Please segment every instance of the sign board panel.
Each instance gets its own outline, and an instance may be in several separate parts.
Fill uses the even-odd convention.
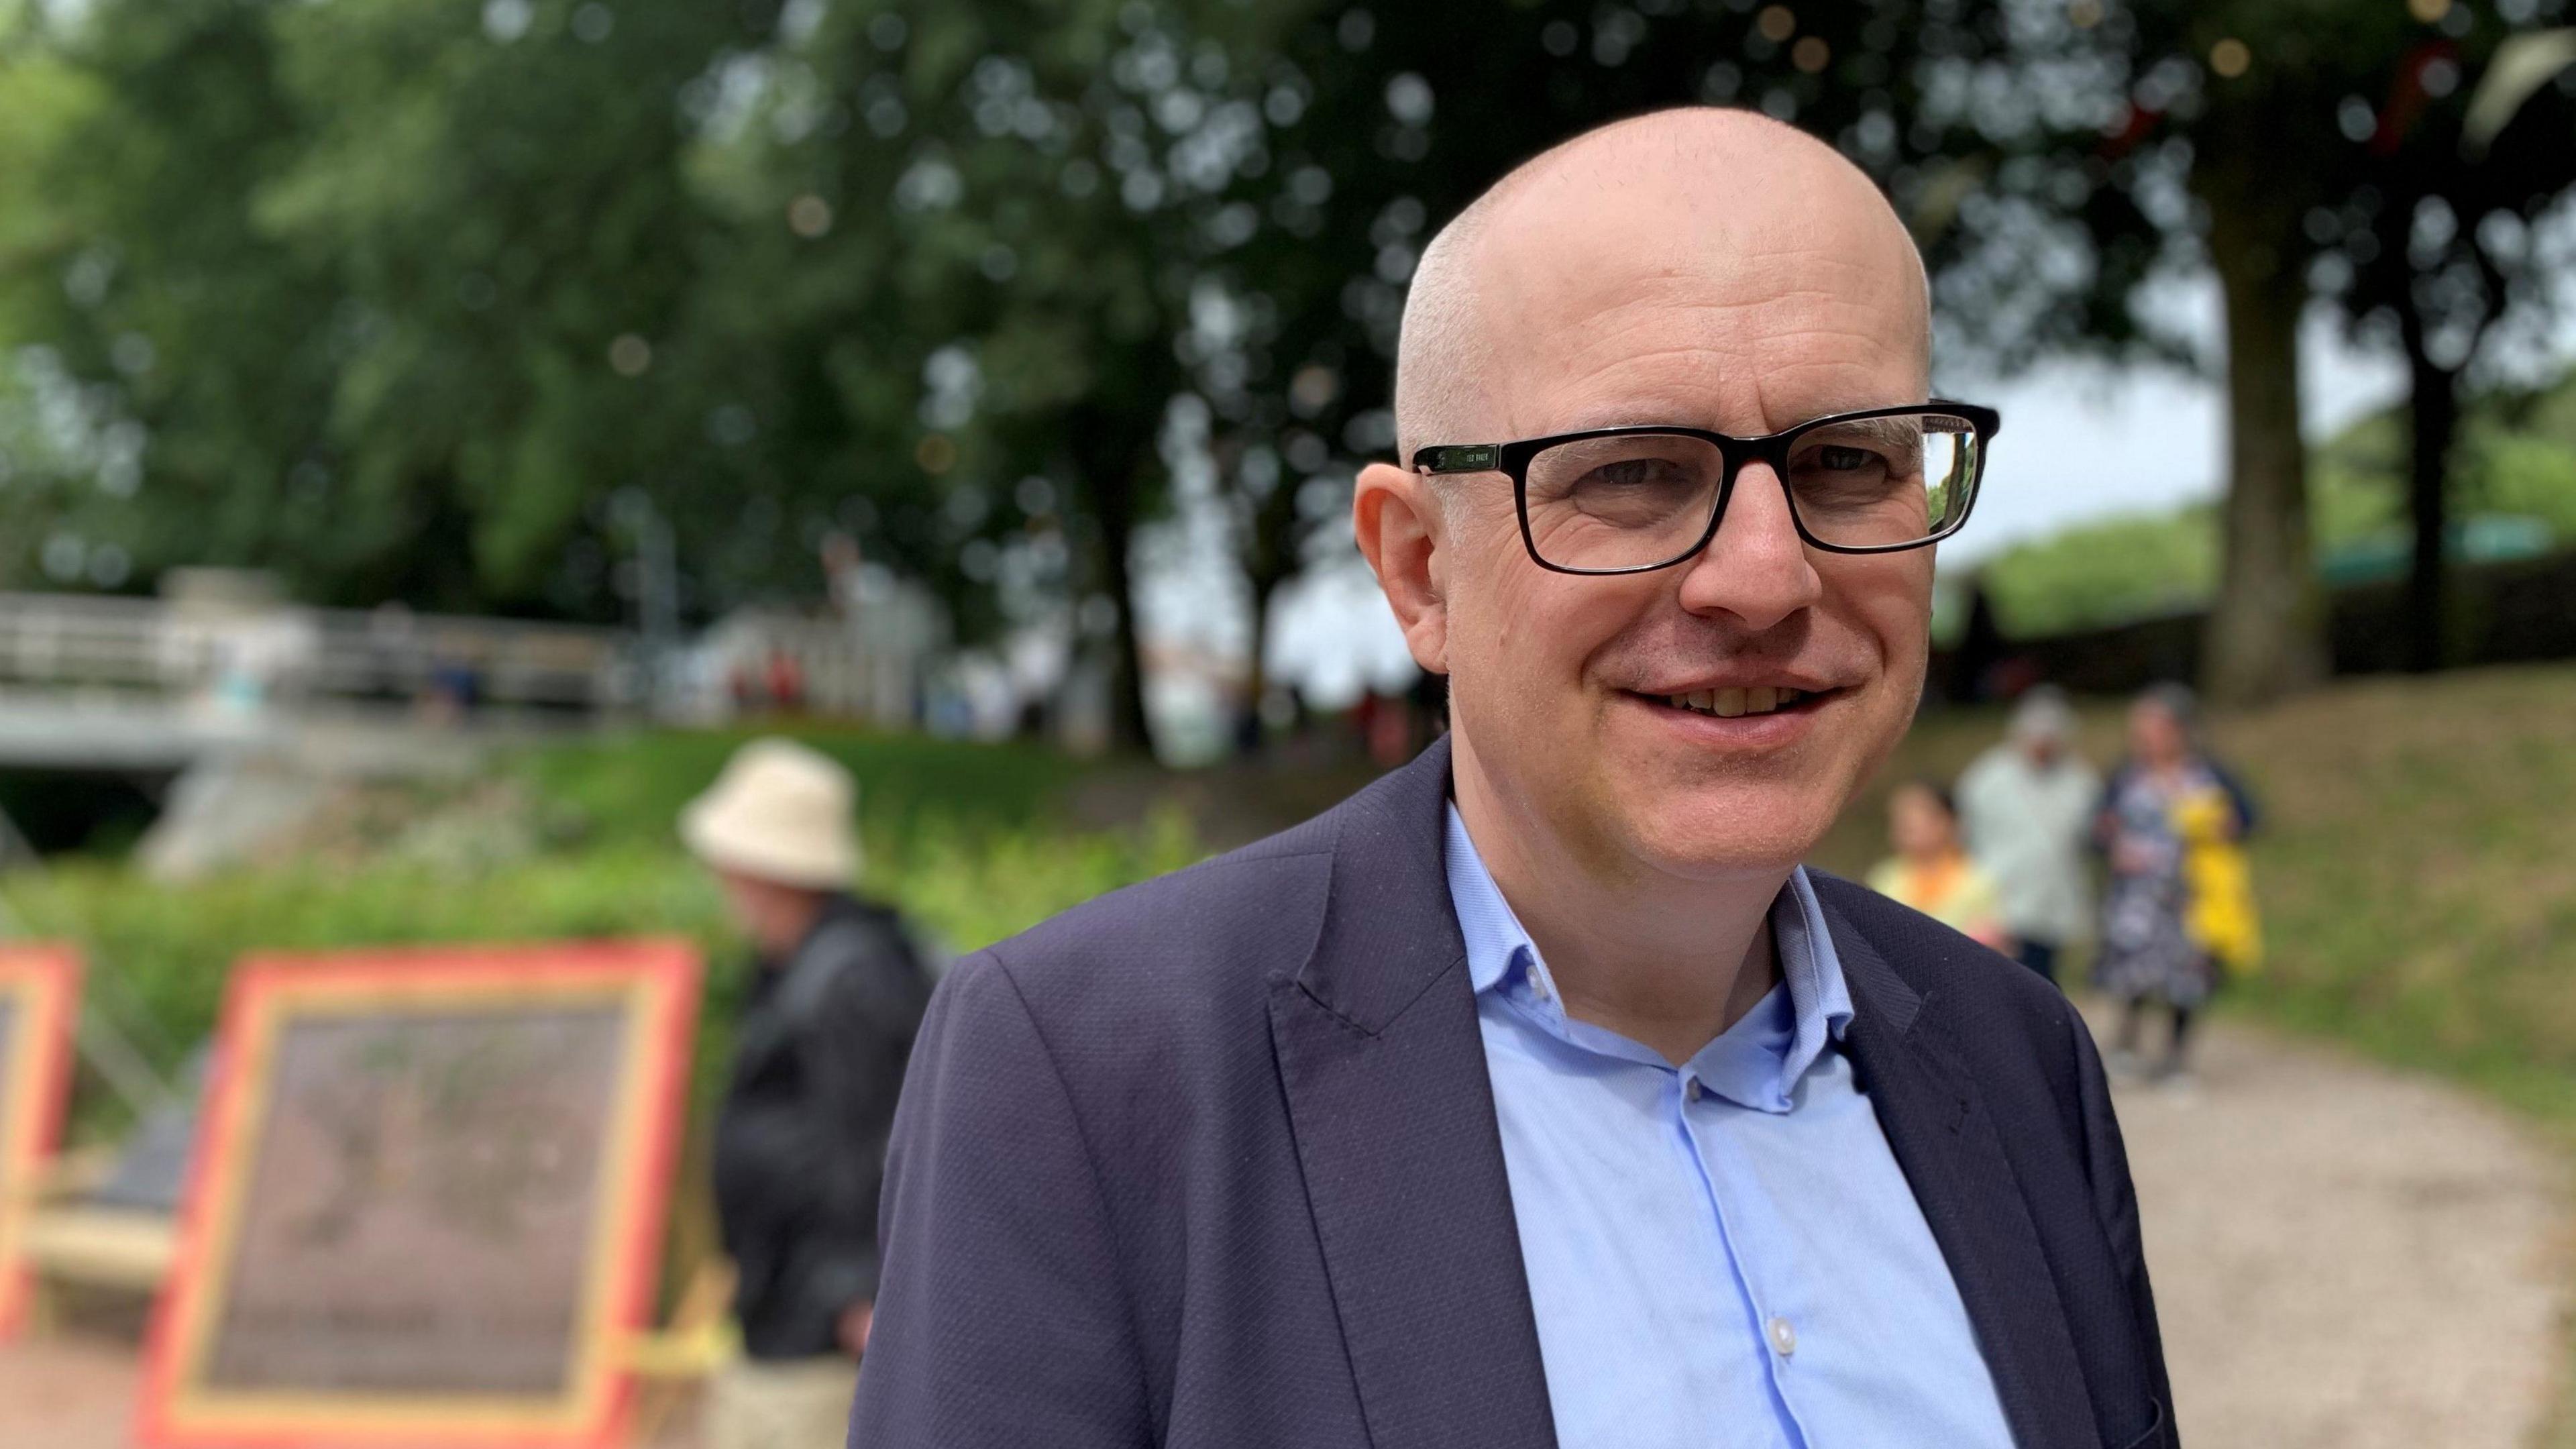
[[[622,1442],[631,1386],[618,1361],[624,1338],[647,1327],[666,1200],[680,1130],[699,971],[687,945],[651,942],[447,949],[246,960],[232,979],[192,1161],[179,1258],[154,1322],[141,1436],[156,1446],[427,1445],[605,1446]]]
[[[41,1177],[51,1162],[63,1122],[70,1081],[81,961],[77,951],[59,945],[0,944],[0,1340],[12,1336],[23,1325],[32,1286],[18,1254]]]

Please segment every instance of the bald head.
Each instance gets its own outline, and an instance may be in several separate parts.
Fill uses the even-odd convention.
[[[1617,315],[1652,305],[1729,308],[1826,302],[1875,313],[1888,346],[1908,349],[1928,384],[1930,331],[1927,282],[1912,239],[1869,177],[1827,145],[1789,126],[1740,109],[1690,108],[1655,113],[1589,131],[1523,164],[1468,206],[1426,248],[1411,283],[1400,335],[1395,404],[1400,460],[1425,445],[1498,441],[1549,429],[1531,419],[1531,402],[1501,385],[1534,313],[1575,325],[1557,339],[1614,348]],[[1765,359],[1750,354],[1737,360],[1758,370]]]

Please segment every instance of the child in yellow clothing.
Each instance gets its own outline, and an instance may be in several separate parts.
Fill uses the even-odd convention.
[[[2247,856],[2239,841],[2240,809],[2224,788],[2213,787],[2189,794],[2171,807],[2172,826],[2184,845],[2182,868],[2187,903],[2185,926],[2192,941],[2206,951],[2223,973],[2246,976],[2260,969],[2263,945]]]
[[[2007,955],[2015,946],[2001,922],[2000,902],[1994,882],[1970,858],[1960,843],[1955,809],[1946,791],[1930,783],[1912,782],[1898,787],[1889,800],[1889,834],[1895,854],[1872,870],[1867,881],[1873,889]]]

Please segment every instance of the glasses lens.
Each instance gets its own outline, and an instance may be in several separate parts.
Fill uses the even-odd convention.
[[[1581,440],[1555,445],[1534,457],[1526,473],[1526,514],[1530,537],[1540,560],[1561,568],[1595,570],[1637,568],[1667,563],[1690,551],[1704,535],[1716,507],[1725,469],[1718,448],[1702,440],[1678,435],[1644,434]]]
[[[1801,523],[1821,542],[1850,547],[1885,547],[1918,542],[1941,535],[1956,524],[1969,504],[1978,466],[1978,435],[1967,419],[1946,413],[1925,412],[1834,422],[1799,436],[1791,448],[1789,485]]]

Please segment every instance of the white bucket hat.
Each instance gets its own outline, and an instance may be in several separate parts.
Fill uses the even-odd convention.
[[[766,738],[750,742],[736,752],[713,785],[685,808],[680,821],[680,836],[690,851],[710,866],[778,884],[821,890],[842,889],[852,884],[860,866],[860,851],[853,824],[857,787],[848,769],[816,751],[786,739]]]

